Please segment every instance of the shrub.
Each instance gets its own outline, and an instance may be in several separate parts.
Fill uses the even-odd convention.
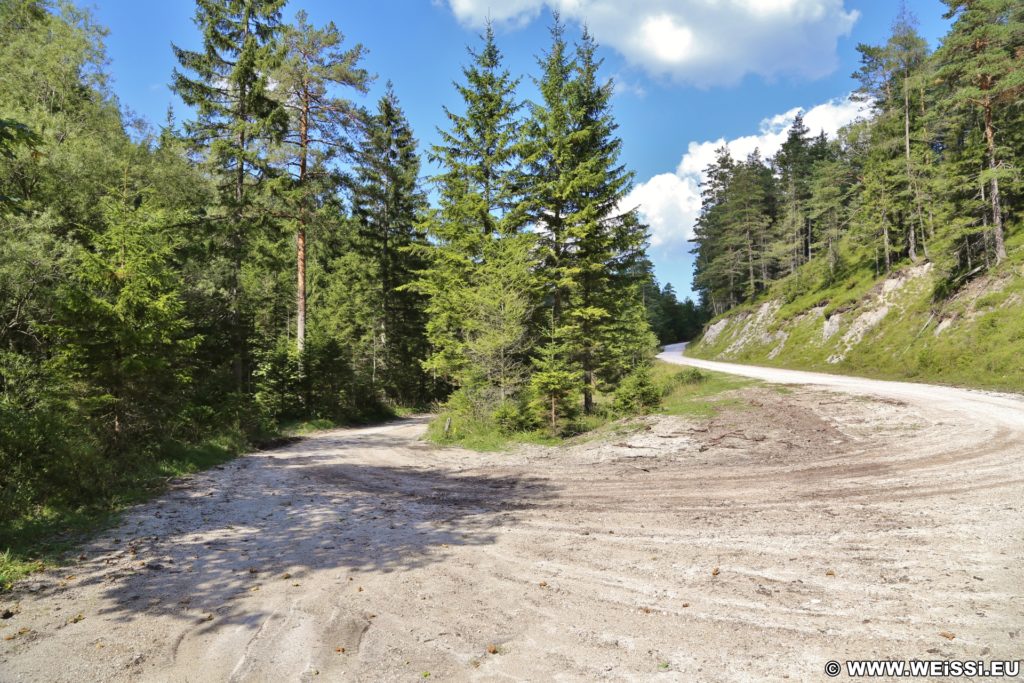
[[[531,431],[538,427],[536,416],[525,401],[507,400],[499,405],[497,409],[493,412],[491,418],[500,431],[506,435]]]
[[[653,381],[649,369],[645,367],[635,370],[624,378],[614,392],[613,407],[617,413],[625,415],[637,415],[649,412],[660,404],[663,392]]]
[[[686,368],[676,373],[672,376],[672,383],[676,386],[701,384],[709,379],[707,375],[696,368]],[[675,387],[669,387],[670,390]]]

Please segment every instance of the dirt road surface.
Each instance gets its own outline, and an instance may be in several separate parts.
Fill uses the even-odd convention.
[[[827,680],[823,667],[830,659],[1020,659],[1024,654],[1024,401],[994,394],[684,360],[673,347],[662,358],[803,386],[788,391],[765,385],[741,390],[713,419],[651,417],[636,421],[633,433],[592,438],[557,449],[532,446],[488,455],[423,444],[424,416],[370,428],[327,431],[277,450],[255,453],[174,485],[163,497],[130,511],[119,526],[91,542],[71,566],[32,576],[0,599],[0,681],[195,681],[632,680],[697,681]]]

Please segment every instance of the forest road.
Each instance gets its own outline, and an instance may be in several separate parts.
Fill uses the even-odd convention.
[[[524,446],[505,453],[477,453],[424,443],[426,415],[372,427],[326,431],[276,450],[257,452],[176,483],[160,498],[127,512],[118,526],[85,545],[73,565],[33,575],[0,598],[0,681],[186,681],[639,680],[700,681],[825,680],[825,662],[850,659],[1021,659],[1024,651],[1024,402],[1014,397],[947,388],[718,364],[681,357],[673,346],[662,359],[800,386],[757,385],[740,389],[696,417],[650,416],[558,447]]]

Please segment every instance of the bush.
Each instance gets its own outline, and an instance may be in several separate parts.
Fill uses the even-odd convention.
[[[506,435],[532,431],[538,428],[538,422],[535,414],[525,400],[506,400],[493,412],[491,418],[502,433]]]
[[[668,387],[666,393],[676,386],[691,385],[700,384],[708,380],[708,376],[696,368],[686,368],[674,374],[671,379],[672,386]]]
[[[645,367],[635,370],[623,379],[614,392],[613,409],[618,413],[624,415],[637,415],[647,413],[659,405],[664,392],[653,382],[649,369]]]

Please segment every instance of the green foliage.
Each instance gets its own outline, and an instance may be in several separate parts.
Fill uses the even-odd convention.
[[[626,376],[615,390],[612,406],[615,412],[622,415],[637,415],[644,414],[653,410],[660,404],[664,390],[655,384],[648,368],[641,368]]]
[[[916,29],[916,20],[904,9],[895,20],[890,38],[882,46],[862,45],[855,97],[871,105],[871,117],[851,124],[833,142],[812,134],[798,116],[778,153],[765,163],[755,156],[737,163],[724,147],[706,172],[696,236],[694,285],[703,306],[716,315],[767,295],[785,302],[784,316],[821,304],[830,311],[858,300],[866,284],[907,264],[933,263],[942,275],[936,282],[936,303],[951,297],[970,280],[1005,260],[1022,194],[1011,160],[1024,151],[1022,109],[1014,104],[1024,90],[1020,53],[1024,48],[1024,10],[1008,0],[976,2],[947,1],[953,26],[934,55]]]

